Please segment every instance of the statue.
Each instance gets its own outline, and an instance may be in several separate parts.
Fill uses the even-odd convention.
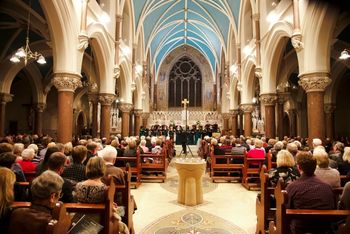
[[[258,129],[259,112],[259,111],[257,107],[254,108],[256,109],[252,112],[251,117],[252,115],[252,129],[253,131],[257,131]]]
[[[263,118],[262,118],[258,120],[257,124],[257,128],[259,133],[264,133],[264,122]]]

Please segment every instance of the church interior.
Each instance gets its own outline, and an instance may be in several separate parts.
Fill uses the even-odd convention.
[[[174,149],[177,155],[184,150],[187,157],[187,149],[181,147],[179,128],[200,131],[201,140],[210,129],[210,136],[255,137],[280,141],[292,138],[303,139],[305,144],[312,150],[312,139],[318,138],[325,142],[342,141],[346,146],[350,146],[350,91],[350,9],[344,1],[299,0],[46,0],[1,0],[0,8],[0,138],[32,135],[39,137],[50,136],[56,142],[64,144],[88,137],[102,139],[106,142],[116,136],[120,138],[152,134],[155,126],[174,129],[174,136],[167,132],[164,137],[178,137]],[[257,233],[256,191],[247,190],[241,183],[212,183],[209,172],[205,174],[203,182],[204,204],[190,206],[177,204],[177,181],[170,182],[178,175],[173,162],[168,162],[165,183],[144,183],[131,190],[137,204],[137,209],[134,213],[132,233]],[[196,157],[200,147],[194,139],[190,146]],[[202,225],[196,229],[196,222]]]

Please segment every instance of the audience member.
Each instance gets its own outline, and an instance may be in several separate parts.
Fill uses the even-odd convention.
[[[26,181],[25,176],[21,167],[16,161],[17,157],[11,152],[0,153],[0,166],[2,167],[6,167],[10,169],[15,173],[16,177],[16,182],[24,182]]]
[[[329,160],[328,155],[326,151],[320,150],[316,150],[315,148],[313,155],[317,161],[317,167],[315,171],[315,175],[320,179],[334,188],[335,187],[340,187],[340,176],[339,171],[330,167],[329,166]]]
[[[330,185],[317,178],[314,173],[317,162],[310,152],[299,152],[297,155],[297,165],[301,175],[299,179],[289,184],[286,188],[288,195],[288,199],[287,208],[296,209],[333,209],[335,208],[333,191]],[[329,228],[329,223],[325,221],[320,223],[315,220],[311,219],[307,221],[300,219],[292,219],[290,228],[292,234],[303,233],[325,233]]]
[[[59,149],[55,146],[51,146],[53,147],[48,147],[45,151],[45,155],[41,163],[37,165],[36,170],[36,176],[39,176],[42,172],[46,171],[48,167],[47,164],[48,160],[52,153],[59,152]]]
[[[339,171],[341,175],[349,175],[350,169],[350,147],[346,147],[345,146],[343,155],[342,159],[342,163],[341,161],[339,165],[338,163],[338,171]]]
[[[11,220],[9,225],[9,229],[8,233],[15,234],[23,234],[21,233],[31,234],[46,233],[48,224],[52,219],[52,211],[55,205],[58,201],[62,194],[62,190],[63,180],[58,174],[51,171],[46,171],[33,180],[31,187],[32,203],[29,208],[20,208],[13,210],[11,216]]]
[[[87,156],[87,148],[84,146],[80,145],[73,147],[72,156],[73,162],[67,167],[65,168],[63,174],[62,172],[62,177],[71,180],[75,182],[80,182],[84,180],[86,180],[86,167],[83,163]]]
[[[269,170],[268,175],[269,173],[269,178],[268,182],[269,186],[275,187],[280,178],[283,180],[283,185],[286,186],[293,181],[299,178],[300,174],[296,167],[296,166],[293,155],[288,151],[286,150],[280,150],[277,155],[277,161],[276,159],[277,167]]]
[[[41,159],[39,155],[38,154],[38,150],[39,150],[37,145],[35,144],[31,144],[26,148],[29,149],[33,149],[34,151],[34,158],[32,160],[33,163],[37,165],[38,164],[40,163]]]
[[[124,175],[124,174],[123,170],[119,168],[114,166],[116,160],[117,154],[117,150],[112,146],[106,146],[101,152],[100,154],[105,162],[106,166],[106,170],[103,178],[102,179],[102,180],[105,184],[107,180],[109,175],[111,175],[113,177],[115,184],[125,184]]]
[[[27,181],[31,181],[34,177],[34,174],[32,175],[28,175],[29,173],[35,173],[36,167],[37,165],[32,162],[32,161],[34,157],[35,153],[33,149],[26,149],[21,152],[22,160],[18,162],[22,169],[24,174],[25,174],[26,178]]]
[[[11,170],[5,167],[0,167],[0,199],[0,229],[2,233],[7,233],[9,222],[10,224],[11,211],[12,213],[11,204],[14,199],[14,184],[16,180],[16,176],[15,175]]]

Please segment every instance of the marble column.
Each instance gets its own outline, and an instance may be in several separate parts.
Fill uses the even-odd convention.
[[[324,101],[324,92],[326,88],[331,82],[331,80],[328,73],[320,72],[315,72],[313,73],[301,74],[299,77],[299,85],[303,87],[307,94],[307,102],[308,124],[308,132],[309,146],[311,147],[312,139],[316,138],[325,139],[325,132]]]
[[[265,107],[265,134],[267,138],[275,138],[276,131],[275,114],[275,104],[277,99],[276,94],[270,93],[268,94],[262,94],[260,97],[260,99],[262,103]]]
[[[237,136],[238,136],[237,129],[238,131],[238,120],[239,110],[237,109],[234,109],[230,110],[231,115],[232,127],[232,135]]]
[[[129,128],[130,116],[130,112],[133,108],[133,105],[129,103],[119,103],[119,108],[122,113],[122,128],[121,133],[122,137],[124,137],[129,136]]]
[[[253,109],[253,104],[241,104],[241,110],[243,111],[244,127],[243,125],[244,131],[244,136],[251,136],[252,134],[252,119],[251,114],[254,108]]]
[[[37,103],[35,110],[36,110],[35,117],[35,126],[34,133],[39,135],[39,136],[43,134],[42,130],[43,126],[43,112],[46,106],[46,104],[44,103]]]
[[[89,93],[88,95],[88,99],[91,104],[92,108],[92,115],[91,123],[92,137],[94,138],[98,137],[98,99],[99,101],[98,94],[96,93]]]
[[[57,141],[64,144],[72,141],[73,123],[73,99],[75,90],[82,85],[81,80],[81,74],[63,73],[55,73],[52,81],[54,85],[58,91],[58,116],[57,137]]]
[[[297,111],[294,109],[289,109],[288,114],[289,112],[290,124],[290,132],[291,136],[292,136],[296,137],[297,135]]]
[[[142,123],[141,115],[142,113],[142,109],[134,109],[135,124],[134,133],[135,131],[135,136],[139,136],[140,132],[140,130]]]
[[[13,99],[13,95],[6,93],[0,93],[0,100],[1,104],[0,109],[0,136],[5,136],[5,128],[6,110],[6,105],[7,103],[12,101]]]
[[[277,135],[280,140],[283,139],[283,135],[284,131],[283,126],[284,108],[284,104],[285,100],[284,97],[279,95],[277,101],[277,133],[278,133]]]
[[[223,122],[223,126],[224,134],[227,134],[229,130],[229,122],[230,114],[228,113],[222,113]]]
[[[101,106],[100,129],[100,138],[105,138],[109,139],[110,138],[110,134],[111,112],[111,105],[114,101],[115,99],[115,95],[113,94],[104,93],[98,95]]]
[[[326,135],[326,137],[331,139],[332,141],[334,138],[334,112],[336,107],[335,105],[331,103],[328,103],[324,105],[325,117]]]
[[[148,124],[148,120],[150,116],[150,113],[142,113],[142,126],[146,128],[147,128]]]

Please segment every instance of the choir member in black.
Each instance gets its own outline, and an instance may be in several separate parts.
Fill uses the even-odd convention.
[[[198,140],[201,139],[202,139],[202,126],[197,125],[195,131],[194,135],[195,141],[194,140],[195,144],[197,144]]]
[[[170,124],[169,132],[169,136],[170,138],[174,138],[175,131],[173,126],[171,125]]]

